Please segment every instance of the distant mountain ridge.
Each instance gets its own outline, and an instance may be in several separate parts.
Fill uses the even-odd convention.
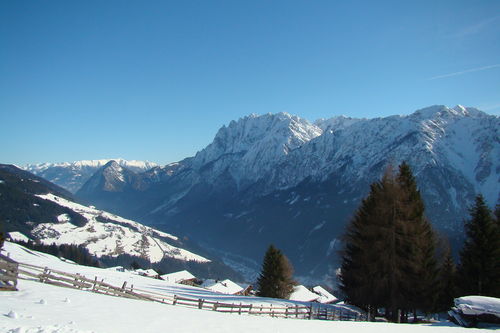
[[[64,188],[73,193],[79,190],[84,183],[99,169],[111,161],[115,161],[119,165],[131,171],[139,173],[143,172],[158,166],[156,163],[146,161],[126,160],[119,158],[115,159],[85,160],[72,162],[54,163],[27,164],[24,169],[34,174],[42,177]]]
[[[209,145],[194,156],[164,167],[157,167],[139,174],[120,191],[108,191],[101,186],[85,192],[85,200],[107,209],[189,237],[222,255],[236,266],[243,263],[256,269],[266,246],[273,242],[291,258],[299,276],[325,280],[332,277],[336,268],[336,258],[345,224],[369,189],[369,184],[377,180],[390,163],[395,167],[404,160],[411,165],[426,204],[427,213],[435,227],[458,241],[462,234],[462,223],[468,214],[467,209],[477,193],[482,193],[492,207],[498,201],[500,184],[500,118],[475,109],[458,106],[452,108],[437,105],[419,110],[409,115],[369,119],[356,119],[342,116],[311,122],[285,113],[247,116],[222,127]]]

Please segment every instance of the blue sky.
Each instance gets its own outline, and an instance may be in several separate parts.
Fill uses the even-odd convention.
[[[163,164],[191,156],[211,142],[219,127],[248,114],[286,111],[312,121],[342,114],[354,117],[378,117],[396,114],[408,114],[420,108],[435,104],[475,106],[491,114],[500,115],[500,1],[271,1],[207,1],[16,1],[0,0],[0,141],[0,163],[56,162],[113,157],[154,161]]]

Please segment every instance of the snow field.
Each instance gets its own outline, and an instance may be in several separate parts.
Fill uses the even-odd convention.
[[[466,329],[449,324],[423,325],[330,321],[287,319],[220,313],[149,302],[114,297],[47,285],[32,281],[20,281],[18,292],[0,292],[0,332],[35,332],[42,333],[55,332],[59,333],[108,332],[177,332],[238,333],[252,332],[274,333],[333,332],[415,332],[424,333],[471,332],[471,329]],[[11,311],[16,315],[11,317],[8,315]]]
[[[74,333],[93,332],[111,333],[116,332],[205,332],[209,333],[222,332],[302,333],[307,331],[320,332],[415,332],[424,333],[471,332],[471,329],[465,329],[450,323],[443,323],[428,325],[328,321],[274,318],[261,316],[230,314],[116,297],[49,285],[29,280],[19,280],[18,287],[19,291],[10,291],[0,292],[0,332]],[[18,245],[6,242],[3,249],[16,261],[74,273],[79,272],[90,278],[95,275],[111,284],[117,285],[125,280],[144,290],[181,294],[192,297],[196,296],[228,303],[251,302],[278,306],[291,302],[266,298],[223,295],[198,288],[180,285],[135,275],[131,273],[82,266],[64,262],[53,256],[28,250]]]

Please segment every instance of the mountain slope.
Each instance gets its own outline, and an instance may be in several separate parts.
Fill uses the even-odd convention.
[[[299,275],[321,279],[331,275],[336,267],[337,252],[345,224],[367,192],[370,184],[381,176],[386,167],[391,164],[395,167],[405,159],[412,168],[427,207],[427,213],[435,227],[459,243],[462,232],[462,221],[468,216],[467,208],[477,193],[482,193],[492,207],[499,198],[500,156],[500,117],[489,115],[473,108],[434,106],[414,112],[410,115],[370,119],[356,119],[341,117],[311,122],[286,114],[245,117],[220,129],[212,143],[193,157],[180,161],[168,177],[151,178],[148,187],[124,193],[111,192],[106,208],[185,235],[227,256],[228,262],[243,263],[241,257],[249,258],[248,265],[256,268],[267,245],[273,243],[282,248],[292,261]]]
[[[122,167],[134,172],[143,172],[148,170],[157,166],[157,164],[146,161],[129,161],[122,159],[104,159],[102,160],[87,160],[68,163],[46,163],[25,165],[24,169],[34,174],[42,177],[74,193],[99,169],[111,161],[114,161]]]
[[[183,242],[177,237],[103,211],[81,205],[71,200],[71,195],[63,189],[25,171],[10,165],[0,165],[0,211],[2,219],[5,223],[2,227],[4,231],[9,232],[15,231],[20,232],[37,241],[47,244],[70,244],[83,245],[93,255],[99,258],[104,256],[113,257],[124,255],[139,257],[154,263],[158,263],[167,258],[186,262],[191,261],[199,263],[209,263],[212,261],[183,248]]]

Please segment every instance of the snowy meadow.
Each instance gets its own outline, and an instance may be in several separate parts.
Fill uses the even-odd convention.
[[[21,279],[18,283],[18,291],[4,291],[0,293],[0,332],[59,332],[160,332],[168,330],[174,332],[273,332],[301,333],[305,331],[326,332],[373,332],[377,331],[390,332],[449,332],[472,331],[447,322],[428,324],[403,324],[292,319],[276,318],[243,314],[242,315],[216,312],[98,294],[85,291],[43,284],[34,280]],[[50,255],[28,250],[18,245],[6,242],[3,253],[19,262],[49,267],[53,269],[83,274],[89,277],[97,276],[110,284],[120,285],[125,281],[144,290],[169,292],[194,297],[237,303],[242,301],[260,304],[284,305],[290,301],[219,294],[199,288],[180,285],[136,275],[129,272],[118,272],[113,270],[88,267],[66,262]]]

